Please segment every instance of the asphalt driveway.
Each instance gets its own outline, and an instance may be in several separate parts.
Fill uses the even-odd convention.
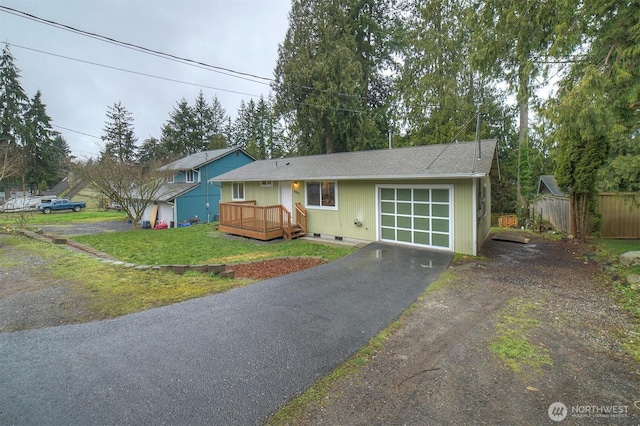
[[[0,424],[261,424],[266,416],[354,353],[374,335],[400,315],[449,264],[452,254],[374,243],[349,256],[328,264],[227,292],[105,321],[12,333],[0,333]]]

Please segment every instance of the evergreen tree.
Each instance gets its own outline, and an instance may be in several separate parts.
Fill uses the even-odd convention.
[[[204,98],[203,92],[200,91],[192,109],[193,130],[190,136],[190,151],[197,152],[208,150],[209,145],[213,140],[218,130],[214,124],[214,115],[212,107],[207,102]]]
[[[184,97],[183,99],[179,101],[174,109],[170,114],[170,118],[162,128],[160,143],[162,152],[166,153],[167,157],[172,158],[177,158],[194,153],[190,145],[189,136],[192,132],[192,128],[191,111],[187,101]]]
[[[139,148],[137,152],[137,161],[143,166],[164,158],[163,155],[162,148],[158,139],[152,136],[144,140],[142,144]]]
[[[23,148],[25,155],[25,181],[33,191],[37,188],[47,188],[56,184],[59,180],[62,167],[60,160],[64,157],[64,153],[57,152],[55,142],[56,133],[52,130],[49,117],[46,112],[46,108],[41,99],[41,92],[39,90],[31,101],[30,106],[25,115],[25,135],[23,141]]]
[[[557,126],[553,136],[557,147],[556,168],[555,174],[558,184],[570,194],[571,214],[571,232],[578,240],[585,241],[590,234],[589,218],[595,211],[596,182],[598,169],[605,163],[616,126],[604,92],[604,80],[599,67],[590,66],[577,81],[565,80],[559,98],[551,110],[553,123]]]
[[[252,99],[249,103],[245,103],[244,100],[241,100],[235,119],[230,127],[230,142],[231,146],[238,147],[246,150],[250,138],[249,134],[251,126],[252,111],[255,107]]]
[[[273,86],[276,94],[277,111],[283,115],[291,133],[297,138],[297,149],[300,154],[327,153],[345,151],[367,147],[366,142],[383,140],[386,133],[385,100],[383,91],[374,92],[371,88],[381,89],[382,85],[375,83],[380,81],[381,58],[374,56],[375,48],[388,44],[384,36],[374,37],[376,18],[387,15],[378,12],[386,1],[349,1],[295,0],[289,16],[289,28],[283,42],[279,47],[279,55],[275,71],[276,80]],[[378,123],[383,122],[384,131],[382,135]],[[374,108],[379,108],[381,112],[374,112]]]
[[[535,89],[536,78],[545,72],[544,64],[537,59],[548,55],[556,37],[555,29],[571,6],[560,0],[550,0],[542,2],[535,0],[476,0],[473,4],[468,15],[473,20],[471,57],[474,64],[487,75],[506,82],[516,96],[519,112],[519,147],[527,142],[529,123],[529,104]],[[525,204],[521,193],[520,170],[518,170],[517,198],[521,209]]]
[[[129,162],[135,160],[137,138],[134,136],[133,117],[120,102],[108,107],[106,115],[108,119],[103,130],[105,133],[101,138],[106,142],[104,151],[102,152],[102,156],[113,158],[120,162]]]
[[[589,19],[586,31],[590,46],[586,53],[586,61],[577,62],[574,67],[574,74],[579,72],[587,64],[598,66],[602,70],[603,88],[606,94],[606,106],[615,119],[617,131],[609,132],[612,137],[608,160],[599,171],[598,188],[605,191],[640,191],[640,48],[640,2],[623,2],[611,0],[584,3],[585,14]]]
[[[15,64],[15,60],[9,49],[8,45],[5,46],[0,57],[0,138],[11,145],[18,146],[22,146],[25,132],[24,116],[29,106],[29,99],[22,87],[20,83],[20,72]]]
[[[403,113],[403,121],[400,126],[408,132],[406,143],[413,145],[436,143],[446,143],[456,140],[469,140],[475,138],[475,115],[478,103],[486,105],[494,99],[490,92],[475,87],[486,86],[488,82],[481,80],[471,68],[469,57],[470,30],[468,21],[464,19],[466,2],[462,0],[431,0],[424,2],[409,2],[405,7],[408,12],[404,24],[405,29],[401,52],[403,65],[400,69],[400,77],[397,87],[400,109]],[[482,98],[489,95],[489,99]]]
[[[210,112],[211,120],[209,126],[208,132],[210,135],[207,146],[208,149],[215,149],[226,148],[229,144],[227,134],[228,133],[227,124],[229,119],[217,96],[214,96],[211,106],[211,114]]]

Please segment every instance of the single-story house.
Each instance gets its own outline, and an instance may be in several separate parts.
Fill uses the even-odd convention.
[[[215,220],[219,214],[220,185],[207,184],[210,177],[218,175],[255,161],[253,157],[240,148],[227,148],[205,151],[189,155],[161,167],[160,170],[170,172],[166,183],[161,187],[152,205],[146,209],[143,215],[143,222],[148,221],[152,227],[157,222],[164,221],[168,224],[176,226],[181,223],[187,223],[196,220],[207,223]]]
[[[475,255],[490,231],[491,205],[491,178],[499,177],[497,143],[494,139],[482,141],[341,153],[256,161],[210,179],[222,184],[220,231],[259,238],[256,229],[263,233],[263,239],[292,236],[287,229],[294,225],[304,235],[330,239],[362,241],[385,241]],[[278,226],[285,228],[280,234],[271,231]],[[281,209],[274,213],[270,207]]]

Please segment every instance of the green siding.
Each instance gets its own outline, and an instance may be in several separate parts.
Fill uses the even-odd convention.
[[[442,180],[415,180],[348,181],[339,181],[337,186],[338,196],[338,210],[321,209],[307,207],[308,233],[371,241],[375,241],[377,237],[376,184],[394,185],[453,185],[453,223],[452,234],[454,251],[459,253],[473,255],[475,251],[473,233],[473,221],[477,220],[473,207],[473,190],[472,179]],[[245,200],[256,200],[259,205],[279,204],[278,182],[273,182],[273,188],[260,187],[260,182],[245,182]],[[425,241],[429,234],[422,233],[413,237],[427,244],[438,246],[447,245],[446,236],[434,237],[432,242]],[[299,182],[299,186],[293,188],[293,201],[305,205],[304,182]],[[222,201],[231,201],[231,183],[223,183]],[[435,191],[433,202],[445,201],[446,191]],[[441,205],[434,213],[447,217],[447,206]],[[444,229],[448,220],[443,219],[443,223],[434,222],[434,226]],[[410,235],[399,235],[398,240],[411,240]],[[363,224],[359,226],[354,224],[356,218]],[[424,224],[416,225],[422,229]],[[386,209],[392,206],[382,206]]]

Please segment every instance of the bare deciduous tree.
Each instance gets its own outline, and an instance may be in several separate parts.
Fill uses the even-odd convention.
[[[0,140],[0,181],[15,176],[19,175],[22,170],[23,166],[22,156],[18,148],[14,145],[10,144],[4,140]]]
[[[84,163],[75,165],[78,175],[100,192],[122,207],[136,230],[139,226],[145,211],[157,198],[165,182],[168,172],[159,170],[161,163],[150,164],[145,167],[135,163],[126,161],[122,162],[114,158],[104,157],[99,160],[89,160]]]

